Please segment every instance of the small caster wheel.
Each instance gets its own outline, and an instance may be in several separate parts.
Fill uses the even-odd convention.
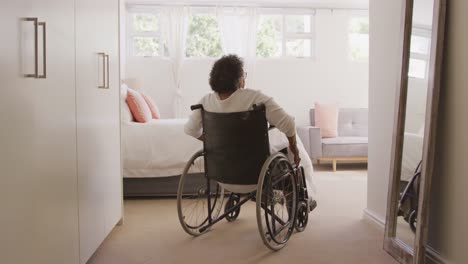
[[[414,232],[412,233],[416,233],[417,217],[417,210],[413,210],[410,214],[408,218],[408,222],[412,231]]]
[[[304,231],[308,223],[308,217],[309,211],[308,213],[307,203],[303,201],[302,201],[298,203],[297,208],[296,219],[295,224],[295,228],[297,232],[300,232]]]
[[[238,204],[240,200],[240,196],[236,194],[231,194],[225,206],[225,213]],[[226,216],[226,220],[229,222],[235,221],[239,215],[240,213],[240,207],[238,207],[238,208],[231,212]]]

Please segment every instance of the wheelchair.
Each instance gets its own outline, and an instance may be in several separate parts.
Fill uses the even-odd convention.
[[[276,251],[282,249],[286,245],[294,230],[300,232],[304,231],[307,225],[310,208],[303,168],[291,164],[286,155],[286,149],[270,155],[268,132],[269,128],[265,115],[265,105],[254,105],[252,110],[244,112],[228,113],[216,113],[205,111],[202,105],[193,105],[190,109],[201,111],[203,132],[203,149],[194,154],[186,165],[180,179],[178,188],[177,201],[178,218],[184,231],[193,236],[198,236],[204,234],[215,224],[224,219],[230,222],[235,221],[240,214],[241,206],[250,200],[256,202],[256,215],[259,234],[265,245],[270,249]],[[241,186],[243,190],[239,192],[230,191],[232,185]],[[194,180],[202,176],[203,180]]]
[[[408,183],[408,181],[400,181],[400,198],[398,206],[398,216],[402,216],[409,225],[413,233],[416,233],[417,223],[418,208],[419,192],[420,181],[421,175],[421,169],[422,161],[420,161],[414,172],[413,176]]]

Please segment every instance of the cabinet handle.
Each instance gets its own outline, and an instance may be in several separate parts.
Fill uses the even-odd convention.
[[[102,56],[102,85],[99,85],[98,88],[102,88],[103,89],[107,88],[106,85],[106,54],[103,52],[99,52],[98,55],[101,56]]]
[[[47,62],[46,45],[46,22],[40,22],[39,21],[38,26],[42,26],[43,32],[42,31],[43,35],[43,74],[41,75],[37,75],[36,79],[37,78],[45,79],[47,76],[47,72],[46,68]],[[37,65],[37,62],[36,63]]]
[[[37,78],[38,76],[38,18],[32,17],[26,17],[28,18],[24,18],[23,21],[32,22],[34,23],[34,73],[32,74],[24,74],[24,77],[29,78]]]
[[[106,65],[107,73],[106,77],[107,75],[106,80],[107,81],[106,88],[108,89],[110,88],[109,85],[110,87],[109,82],[109,55],[107,54],[105,55],[106,59]]]

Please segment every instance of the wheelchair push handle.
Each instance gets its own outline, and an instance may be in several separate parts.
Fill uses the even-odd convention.
[[[190,106],[190,109],[193,111],[198,109],[202,109],[203,111],[203,105],[201,104],[198,104]]]

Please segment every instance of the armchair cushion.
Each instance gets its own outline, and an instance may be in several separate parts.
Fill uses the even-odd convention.
[[[368,157],[368,137],[337,137],[339,138],[322,139],[322,151],[323,157]]]

